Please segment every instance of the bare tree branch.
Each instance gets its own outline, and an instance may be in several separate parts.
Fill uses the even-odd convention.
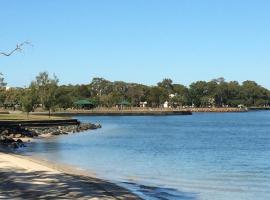
[[[23,50],[23,46],[27,45],[31,45],[31,43],[27,41],[20,43],[15,46],[17,47],[9,52],[0,52],[0,55],[6,56],[10,56],[17,51],[19,51],[19,52]]]

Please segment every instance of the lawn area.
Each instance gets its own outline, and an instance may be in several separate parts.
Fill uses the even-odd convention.
[[[0,114],[0,120],[9,120],[7,121],[16,120],[47,120],[68,119],[67,117],[63,117],[51,116],[49,119],[49,116],[45,115],[31,115],[27,116],[26,114],[19,114],[15,113],[17,114]]]

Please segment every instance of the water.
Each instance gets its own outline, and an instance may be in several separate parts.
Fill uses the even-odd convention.
[[[108,179],[126,187],[140,195],[145,199],[163,199],[206,200],[210,199],[225,200],[229,199],[242,200],[263,200],[270,199],[270,112],[265,111],[261,112],[235,113],[196,113],[191,116],[145,116],[137,117],[133,116],[105,117],[78,117],[79,120],[87,122],[97,122],[103,125],[102,129],[78,134],[65,135],[33,143],[26,149],[26,153],[41,156],[49,160],[75,165],[81,168],[94,171],[98,176]]]

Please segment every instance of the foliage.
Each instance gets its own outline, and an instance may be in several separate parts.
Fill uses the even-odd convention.
[[[45,109],[49,111],[49,117],[50,115],[51,110],[57,104],[56,93],[58,86],[59,79],[54,75],[53,78],[50,78],[48,73],[46,72],[42,72],[36,77],[36,81],[34,82],[32,82],[33,87],[34,87],[37,89],[39,98],[40,98],[40,102]]]
[[[24,90],[24,92],[21,97],[21,104],[23,111],[27,113],[28,116],[29,114],[29,112],[33,111],[35,106],[38,102],[38,92],[34,82],[32,82],[29,88]]]
[[[4,80],[3,74],[1,72],[0,74],[0,88],[2,88],[6,86],[7,85]]]
[[[46,110],[50,111],[55,108],[64,109],[73,108],[76,100],[87,99],[95,102],[96,106],[105,107],[112,107],[123,101],[131,102],[131,106],[138,107],[141,102],[147,102],[148,107],[162,107],[165,101],[168,101],[171,107],[187,106],[204,107],[224,107],[222,106],[236,107],[240,105],[251,106],[270,106],[270,91],[253,81],[244,81],[241,85],[236,81],[232,81],[228,82],[223,78],[214,79],[210,81],[199,81],[191,83],[189,87],[179,84],[173,83],[172,79],[165,79],[154,86],[150,86],[134,83],[128,83],[121,81],[110,81],[103,78],[93,78],[89,84],[75,85],[64,85],[58,86],[59,81],[56,76],[50,77],[47,72],[42,72],[37,76],[35,81],[32,82],[28,88],[13,88],[6,91],[3,75],[0,79],[0,104],[6,102],[13,102],[22,106],[23,111],[29,112],[39,106]]]

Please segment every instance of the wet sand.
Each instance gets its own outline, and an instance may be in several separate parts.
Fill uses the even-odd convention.
[[[66,166],[62,166],[35,159],[32,157],[19,155],[0,151],[0,199],[94,199],[103,199],[107,200],[118,199],[127,199],[134,200],[141,199],[126,189],[104,180],[94,177],[94,175],[90,175],[90,176],[82,171]]]

